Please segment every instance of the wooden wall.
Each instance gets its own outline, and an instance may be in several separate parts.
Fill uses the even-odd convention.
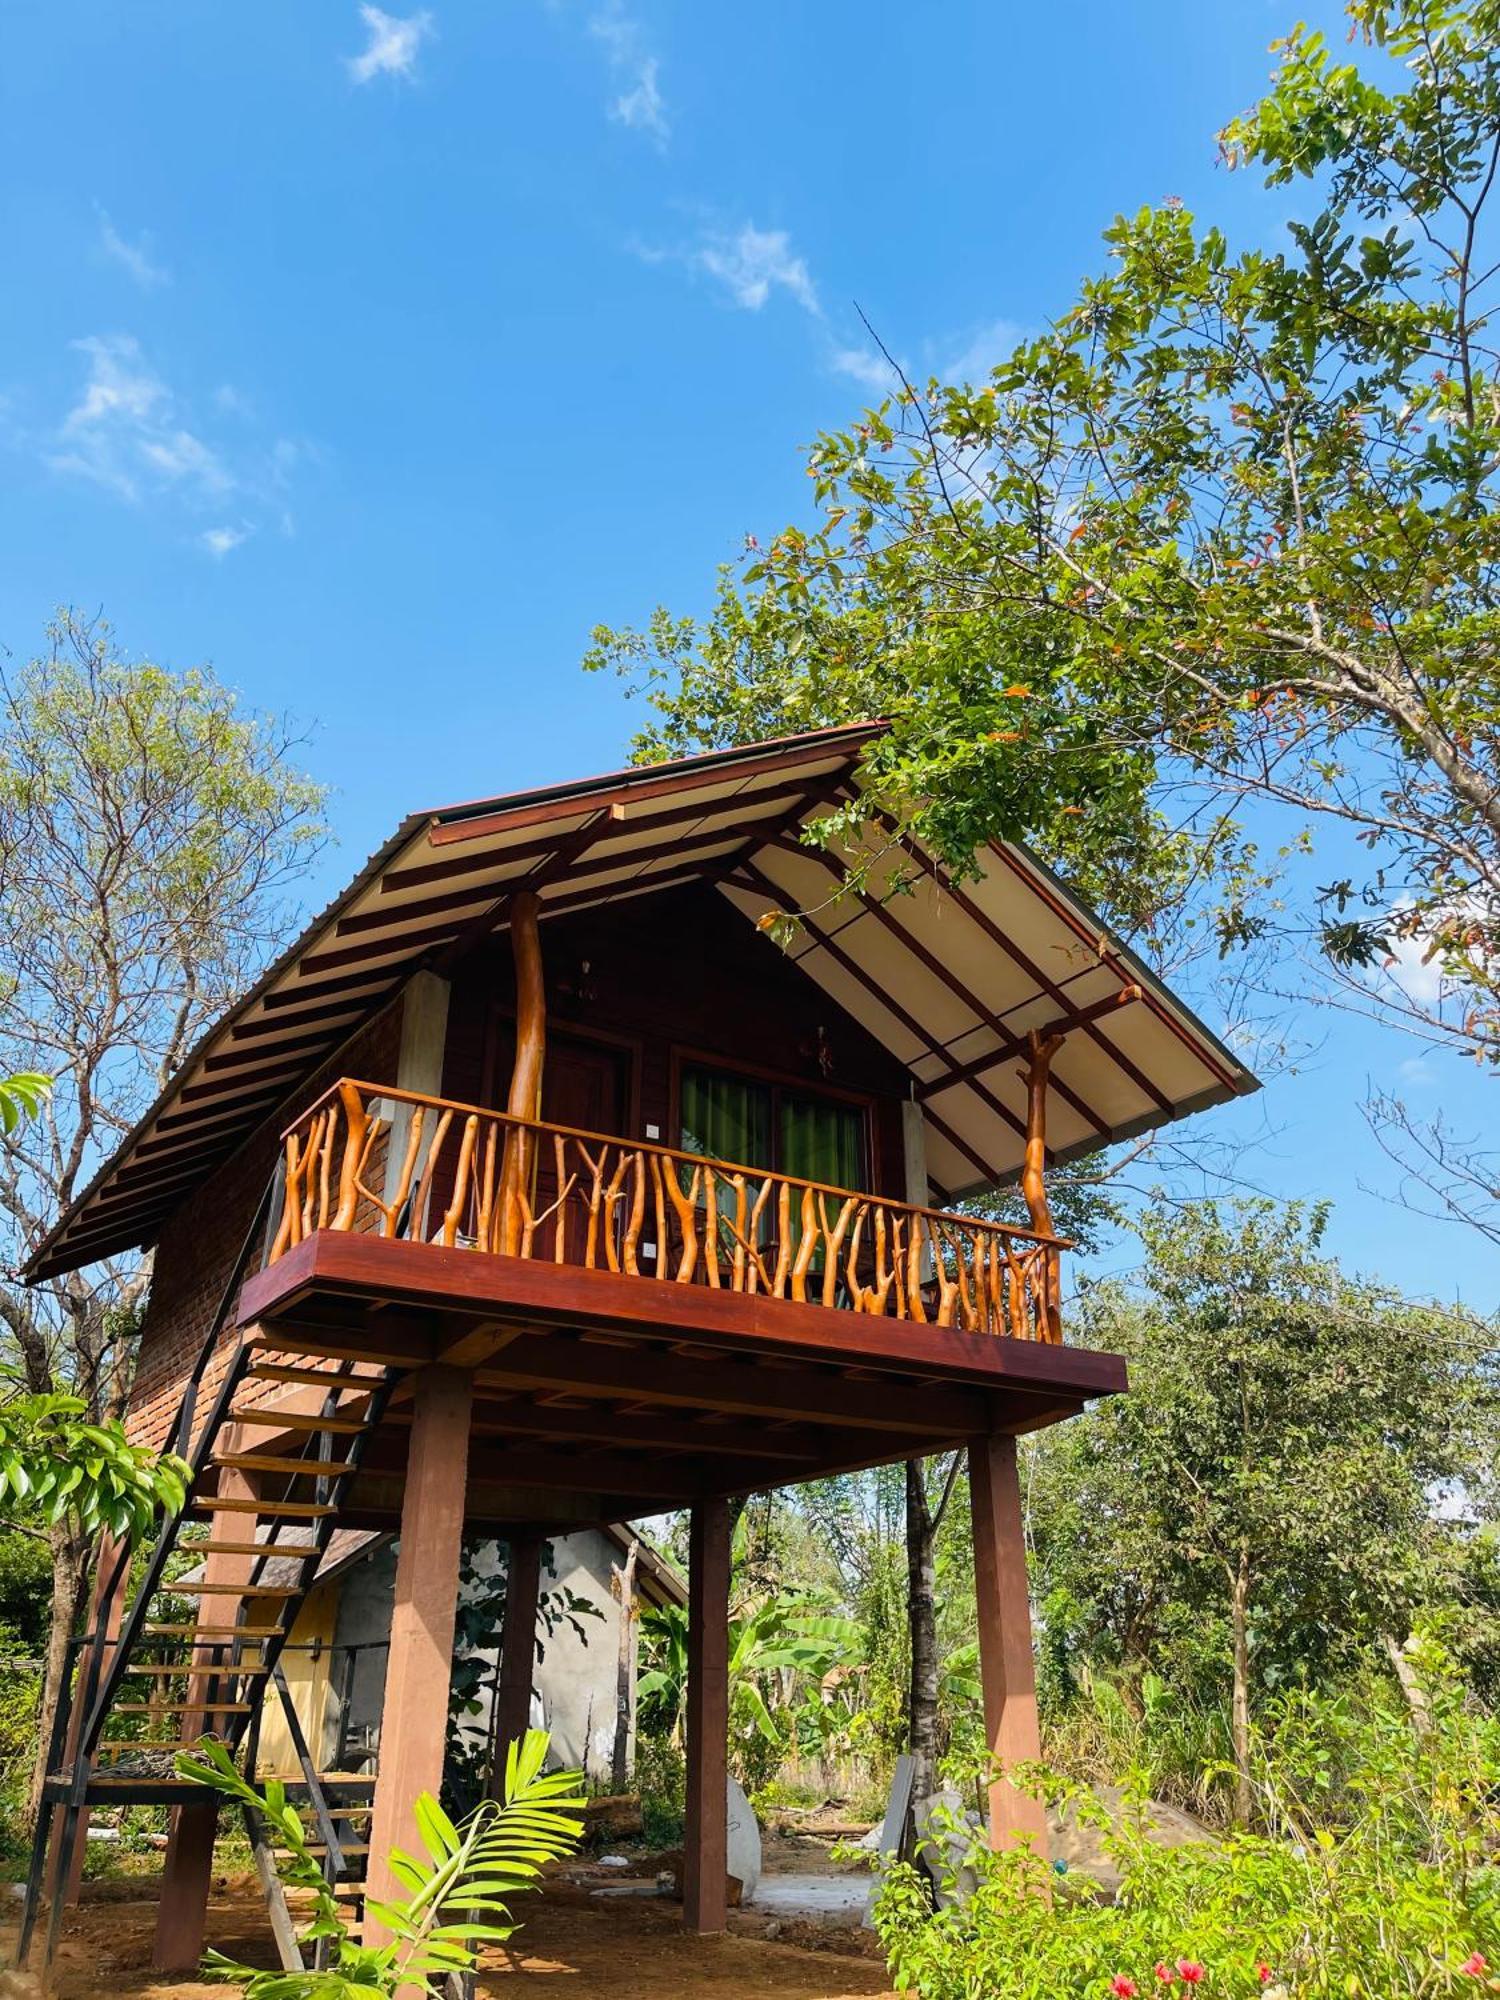
[[[874,1189],[899,1199],[904,1193],[899,1103],[909,1082],[904,1068],[797,969],[773,940],[757,931],[711,887],[695,885],[656,897],[600,907],[541,924],[550,1032],[618,1045],[631,1082],[624,1136],[643,1138],[654,1124],[665,1144],[678,1144],[677,1070],[683,1060],[695,1058],[868,1102]],[[503,1105],[507,1083],[509,1026],[515,1003],[509,939],[501,932],[453,973],[442,1094],[460,1101]]]

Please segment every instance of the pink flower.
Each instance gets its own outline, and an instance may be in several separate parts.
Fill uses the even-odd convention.
[[[1184,1959],[1178,1961],[1177,1972],[1185,1984],[1196,1985],[1204,1979],[1204,1967],[1200,1962]]]
[[[1158,1982],[1170,1984],[1175,1976],[1171,1970],[1164,1962],[1158,1961],[1154,1968],[1154,1977]]]
[[[1464,1974],[1477,1977],[1483,1975],[1487,1969],[1487,1960],[1480,1952],[1476,1951],[1459,1968],[1460,1972]]]
[[[1257,1978],[1263,1984],[1269,1982],[1272,1977],[1272,1970],[1268,1963],[1262,1962],[1257,1963],[1256,1970]]]
[[[1120,2000],[1134,2000],[1139,1991],[1136,1982],[1124,1974],[1116,1974],[1110,1982],[1110,1992]]]

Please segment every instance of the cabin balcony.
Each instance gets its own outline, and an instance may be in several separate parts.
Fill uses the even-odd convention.
[[[680,1504],[706,1491],[749,1491],[1050,1422],[1125,1384],[1120,1360],[1061,1346],[1059,1238],[689,1153],[345,1078],[286,1131],[279,1197],[267,1225],[264,1264],[243,1286],[239,1322],[278,1350],[408,1368],[441,1362],[472,1370],[500,1449],[495,1505],[473,1511],[502,1520],[522,1504],[510,1489],[566,1488],[585,1517]],[[374,1520],[400,1504],[376,1457],[353,1510]]]

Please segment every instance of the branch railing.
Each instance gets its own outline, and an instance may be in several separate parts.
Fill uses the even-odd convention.
[[[267,1263],[322,1229],[369,1234],[824,1306],[1031,1341],[1060,1340],[1060,1239],[981,1219],[913,1205],[666,1147],[529,1119],[346,1078],[334,1085],[285,1132],[280,1203],[268,1226]]]

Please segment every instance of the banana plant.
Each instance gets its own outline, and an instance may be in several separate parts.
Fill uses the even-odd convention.
[[[205,1956],[204,1975],[241,1986],[245,2000],[387,2000],[398,1992],[439,1993],[451,1975],[472,1972],[483,1945],[508,1939],[519,1926],[510,1916],[510,1900],[536,1885],[543,1866],[574,1851],[583,1828],[580,1772],[544,1772],[548,1733],[530,1731],[508,1750],[503,1802],[487,1801],[457,1825],[428,1792],[418,1797],[413,1811],[424,1855],[391,1851],[389,1868],[408,1893],[404,1899],[367,1900],[366,1909],[390,1934],[383,1945],[365,1945],[351,1935],[342,1909],[309,1846],[308,1830],[279,1780],[258,1788],[239,1773],[226,1746],[208,1738],[177,1760],[180,1775],[218,1791],[259,1815],[278,1854],[278,1870],[287,1888],[310,1893],[313,1913],[298,1935],[302,1946],[327,1940],[329,1964],[323,1969],[266,1971],[241,1965],[214,1951]]]

